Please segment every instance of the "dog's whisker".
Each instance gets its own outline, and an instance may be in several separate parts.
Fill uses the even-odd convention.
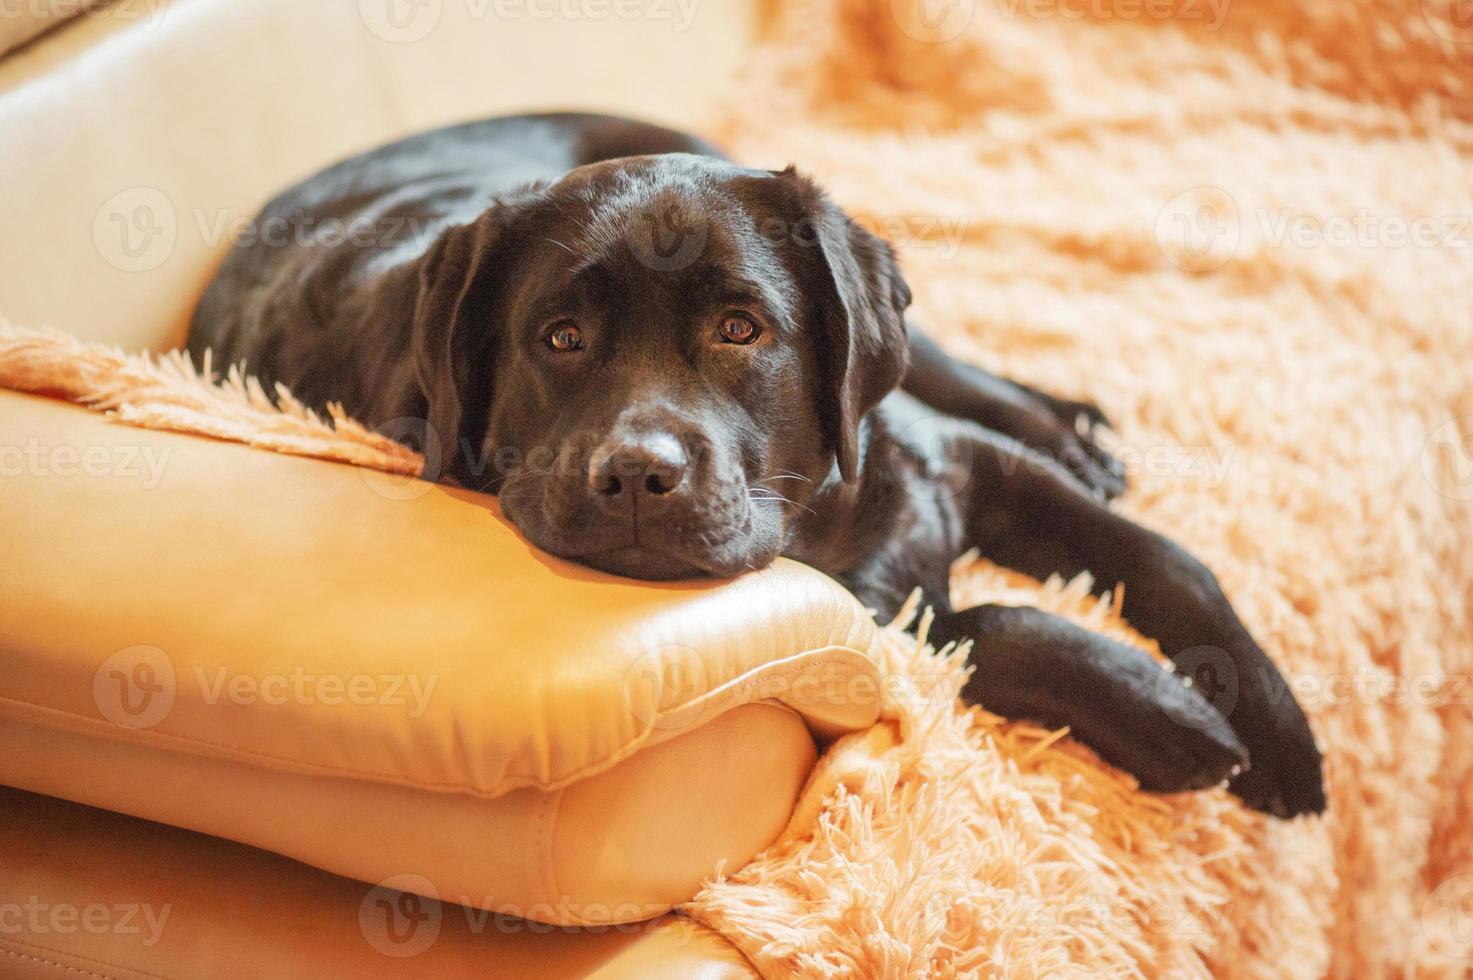
[[[476,488],[476,492],[485,492],[499,483],[498,493],[503,494],[515,486],[535,476],[533,472],[519,471],[497,477],[492,477],[484,481]]]
[[[769,488],[761,487],[749,488],[748,495],[750,499],[772,501],[789,504],[805,511],[811,515],[816,515],[815,511],[807,506],[792,500]]]

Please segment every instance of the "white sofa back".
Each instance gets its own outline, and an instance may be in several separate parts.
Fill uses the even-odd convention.
[[[749,2],[707,0],[116,0],[11,53],[0,65],[0,314],[19,326],[48,325],[131,349],[161,349],[180,342],[194,301],[233,237],[276,190],[345,155],[420,129],[497,113],[549,108],[582,108],[638,115],[673,125],[698,126],[730,79],[751,35]]]

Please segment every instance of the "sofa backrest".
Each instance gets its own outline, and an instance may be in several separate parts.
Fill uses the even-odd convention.
[[[0,6],[0,56],[15,49],[74,18],[97,8],[105,0],[5,0]]]
[[[733,73],[750,35],[748,2],[688,0],[114,0],[11,52],[0,65],[0,316],[22,326],[48,325],[131,349],[161,349],[179,343],[197,295],[233,239],[274,192],[343,156],[414,131],[469,118],[529,109],[584,108],[638,115],[673,125],[698,127]]]

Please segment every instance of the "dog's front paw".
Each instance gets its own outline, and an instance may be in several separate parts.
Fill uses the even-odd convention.
[[[1245,736],[1252,766],[1234,778],[1229,785],[1230,790],[1253,809],[1283,819],[1322,813],[1327,807],[1321,754],[1307,725],[1296,708],[1292,717]]]
[[[964,700],[1008,717],[1025,718],[1049,726],[1069,725],[1073,735],[1111,764],[1135,776],[1146,791],[1179,792],[1216,787],[1246,767],[1249,758],[1237,732],[1219,712],[1179,675],[1163,668],[1143,650],[1084,629],[1053,614],[1027,607],[982,606],[937,616],[931,634],[932,641],[975,639],[973,658],[976,669],[962,692]]]
[[[1158,668],[1149,691],[1142,691],[1131,726],[1120,741],[1122,745],[1102,754],[1105,758],[1134,775],[1144,790],[1164,794],[1200,790],[1218,786],[1249,769],[1251,757],[1230,724],[1213,706],[1171,672]]]
[[[1216,710],[1170,672],[1155,665],[1141,653],[1149,674],[1127,670],[1099,687],[1099,704],[1095,710],[1055,702],[1046,710],[1015,709],[1006,713],[1052,725],[1069,725],[1072,734],[1110,764],[1132,775],[1146,792],[1178,793],[1216,788],[1248,768],[1249,754],[1230,725]],[[965,701],[998,709],[996,679],[978,671],[962,693]]]
[[[1126,586],[1123,613],[1132,626],[1157,640],[1174,665],[1176,674],[1228,721],[1249,754],[1249,767],[1233,777],[1228,788],[1251,808],[1284,819],[1323,811],[1326,804],[1321,757],[1305,714],[1294,697],[1290,683],[1241,622],[1211,570],[1176,544],[1151,532],[1135,556],[1145,572],[1134,577]]]
[[[1221,647],[1207,646],[1180,651],[1173,656],[1178,672],[1193,680],[1194,688],[1220,715],[1227,717],[1248,752],[1250,765],[1231,779],[1229,789],[1252,809],[1283,819],[1323,812],[1326,804],[1321,755],[1306,717],[1281,673],[1235,619]],[[1223,616],[1232,615],[1225,606]]]
[[[1090,402],[1062,399],[1040,391],[1034,393],[1047,407],[1056,420],[1066,427],[1076,431],[1087,432],[1099,429],[1112,429],[1113,425],[1102,409]]]
[[[1119,497],[1126,488],[1126,477],[1124,465],[1096,441],[1093,432],[1082,435],[1076,433],[1065,436],[1060,449],[1056,451],[1060,460],[1067,469],[1101,499],[1109,501]]]
[[[1113,500],[1122,494],[1126,487],[1126,473],[1123,464],[1099,443],[1097,436],[1103,430],[1111,428],[1109,420],[1100,408],[1092,403],[1062,399],[1038,392],[1037,397],[1041,406],[1040,413],[1046,420],[1047,435],[1041,437],[1042,447],[1097,496],[1105,500]]]

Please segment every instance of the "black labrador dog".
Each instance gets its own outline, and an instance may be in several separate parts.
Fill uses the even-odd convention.
[[[1062,726],[1156,792],[1229,785],[1249,806],[1284,818],[1325,808],[1319,750],[1283,678],[1240,622],[1210,571],[1176,544],[1110,511],[1105,502],[1123,490],[1122,470],[1093,437],[1105,419],[1094,406],[1057,399],[952,359],[906,320],[910,293],[888,245],[856,224],[800,173],[742,168],[696,137],[612,116],[554,114],[495,119],[419,135],[340,163],[275,198],[230,255],[196,310],[188,347],[288,386],[309,405],[339,401],[357,418],[425,448],[438,479],[498,494],[505,516],[543,550],[609,572],[653,580],[737,574],[788,555],[832,575],[886,617],[919,585],[936,612],[932,639],[976,641],[968,698],[996,712]],[[1183,669],[1168,673],[1144,653],[1035,609],[990,605],[956,611],[947,599],[950,563],[970,550],[1035,577],[1091,571],[1102,588],[1124,583],[1124,615]]]

